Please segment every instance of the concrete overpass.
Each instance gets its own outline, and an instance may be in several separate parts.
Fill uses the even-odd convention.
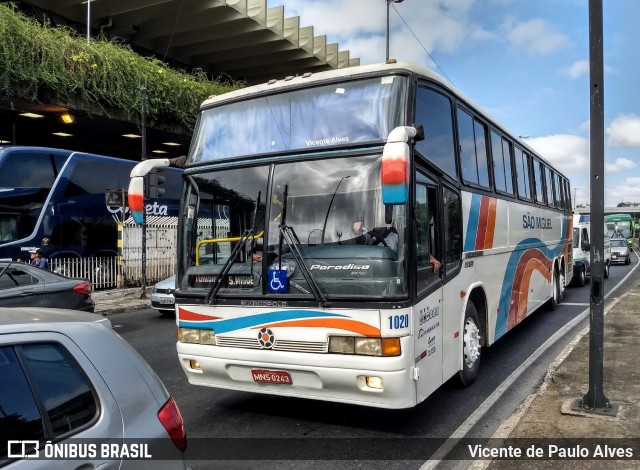
[[[352,58],[349,51],[340,50],[338,43],[328,43],[325,35],[317,34],[313,26],[301,25],[300,17],[286,17],[283,6],[269,8],[266,0],[17,0],[17,4],[23,12],[54,25],[68,26],[83,34],[87,32],[87,9],[90,4],[90,35],[122,38],[142,55],[154,55],[175,67],[200,68],[213,78],[223,75],[252,84],[307,72],[314,72],[359,65],[359,58]],[[53,133],[69,130],[60,124],[60,113],[66,109],[58,103],[45,101],[40,103],[0,96],[0,146],[12,143],[72,149],[136,159],[140,158],[140,139],[126,139],[122,135],[139,133],[137,122],[105,116],[98,107],[85,106],[71,110],[75,117],[73,136],[61,137]],[[155,150],[166,152],[160,156],[171,157],[186,154],[191,135],[180,129],[161,129],[150,127],[147,131],[147,147],[150,154]],[[44,114],[44,119],[30,119],[20,115],[25,112]],[[167,141],[178,145],[167,146]]]

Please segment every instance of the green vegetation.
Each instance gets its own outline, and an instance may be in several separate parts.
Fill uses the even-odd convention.
[[[186,73],[172,69],[158,59],[141,57],[124,44],[94,38],[89,43],[70,29],[41,24],[17,11],[14,5],[2,3],[0,7],[0,94],[19,97],[35,101],[45,92],[51,92],[61,100],[79,100],[109,109],[123,110],[133,122],[139,119],[141,104],[141,86],[147,86],[147,112],[148,118],[163,122],[182,125],[192,130],[194,126],[198,107],[207,97],[240,88],[242,84],[209,80],[203,72]]]

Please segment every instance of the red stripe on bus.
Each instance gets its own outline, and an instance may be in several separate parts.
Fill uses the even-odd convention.
[[[476,235],[475,250],[480,250],[484,248],[485,236],[487,227],[487,223],[489,202],[489,198],[482,195],[481,201],[479,219]]]

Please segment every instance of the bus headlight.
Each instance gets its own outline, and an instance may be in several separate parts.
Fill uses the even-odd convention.
[[[374,356],[381,356],[388,357],[401,355],[400,338],[369,338],[341,336],[329,336],[328,353],[361,355]]]
[[[355,354],[374,356],[381,356],[381,338],[356,338],[355,343]]]
[[[187,328],[178,328],[178,339],[180,342],[198,344],[215,345],[215,331],[207,329]]]
[[[350,354],[354,354],[354,347],[355,337],[349,337],[333,336],[329,338],[329,352],[333,353]]]

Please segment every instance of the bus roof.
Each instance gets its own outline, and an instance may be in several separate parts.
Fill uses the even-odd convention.
[[[314,73],[305,74],[278,80],[271,80],[267,83],[260,84],[209,97],[201,104],[201,110],[229,102],[240,101],[244,99],[285,90],[306,87],[331,81],[347,80],[358,77],[372,76],[384,74],[402,73],[416,75],[433,81],[452,92],[481,114],[489,121],[494,124],[504,133],[508,135],[523,148],[543,161],[554,169],[558,173],[567,178],[537,151],[532,148],[521,139],[517,138],[503,125],[492,117],[451,83],[433,70],[424,66],[410,62],[400,61],[401,62],[383,63],[365,65]]]

